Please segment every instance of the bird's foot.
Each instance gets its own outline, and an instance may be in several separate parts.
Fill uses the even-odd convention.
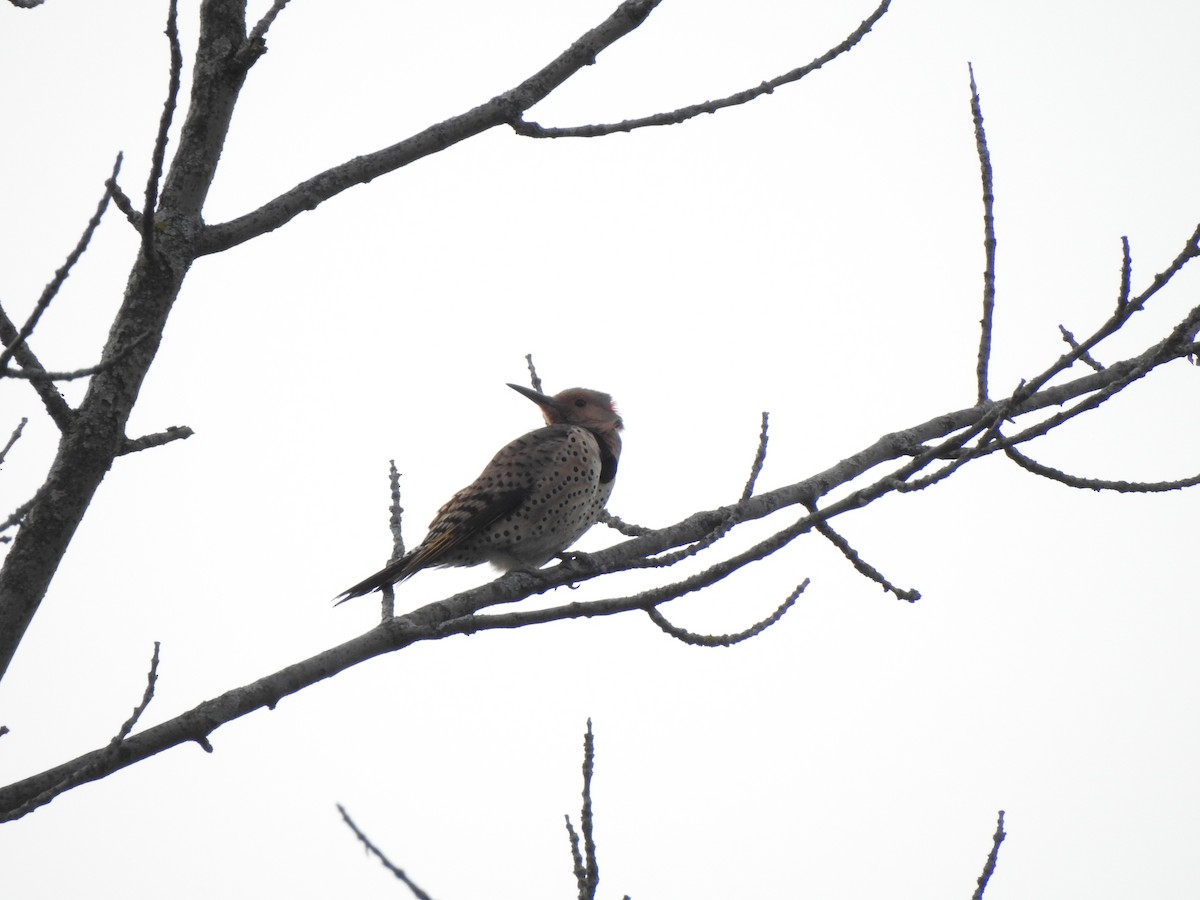
[[[556,558],[565,566],[576,568],[588,567],[592,565],[593,559],[592,554],[579,551],[565,551],[556,555]]]

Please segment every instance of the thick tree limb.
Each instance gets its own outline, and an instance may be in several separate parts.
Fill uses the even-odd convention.
[[[207,226],[196,245],[199,256],[222,251],[280,227],[302,212],[314,209],[323,202],[353,186],[365,183],[497,126],[514,122],[525,111],[543,99],[583,67],[593,64],[599,53],[642,24],[661,0],[625,0],[605,21],[582,36],[550,63],[515,87],[464,113],[435,124],[397,144],[353,159],[327,170],[295,187],[253,211],[228,222]]]
[[[35,503],[28,512],[0,571],[0,678],[5,673],[92,498],[116,456],[125,448],[125,427],[145,377],[157,353],[165,323],[195,254],[189,240],[201,227],[201,211],[216,168],[245,70],[230,63],[230,52],[245,40],[244,2],[237,0],[206,0],[201,8],[200,37],[188,113],[181,129],[178,151],[161,191],[153,254],[139,254],[101,356],[101,364],[120,357],[119,362],[93,376],[83,403],[65,422],[63,437],[39,496],[55,498],[53,503]],[[53,402],[44,391],[42,397],[49,409]]]

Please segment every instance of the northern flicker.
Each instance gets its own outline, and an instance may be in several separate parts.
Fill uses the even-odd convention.
[[[567,548],[598,520],[613,489],[620,454],[622,421],[609,394],[577,387],[549,396],[512,383],[510,387],[539,405],[548,425],[523,435],[501,449],[472,484],[456,493],[437,513],[423,542],[400,559],[343,592],[335,599],[340,603],[406,579],[425,567],[440,566],[473,566],[489,562],[506,571],[516,568],[537,569]]]

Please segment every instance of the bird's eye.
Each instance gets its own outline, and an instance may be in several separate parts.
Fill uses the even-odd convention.
[[[574,405],[578,408],[582,408],[587,405],[587,401],[583,398],[579,398],[574,401]]]

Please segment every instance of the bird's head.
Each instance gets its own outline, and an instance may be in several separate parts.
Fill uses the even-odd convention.
[[[541,409],[548,425],[563,424],[579,425],[595,432],[614,432],[623,428],[623,423],[611,396],[602,392],[581,388],[571,388],[550,396],[516,384],[507,385],[537,404]]]

